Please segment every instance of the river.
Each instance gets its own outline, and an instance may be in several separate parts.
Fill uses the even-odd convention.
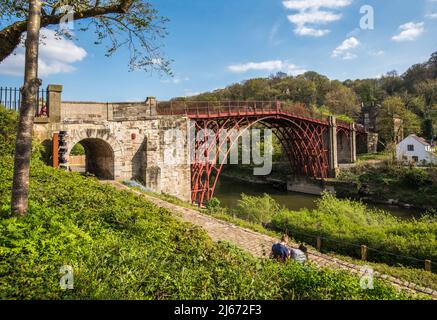
[[[315,201],[320,197],[305,194],[283,191],[266,184],[253,184],[253,183],[237,181],[229,177],[221,176],[218,182],[215,192],[215,197],[219,199],[223,207],[226,207],[231,209],[236,207],[242,193],[253,196],[258,196],[267,193],[280,204],[291,210],[298,210],[303,208],[312,209],[316,208]],[[420,216],[422,212],[412,209],[408,209],[397,206],[393,206],[381,204],[367,204],[371,208],[379,208],[395,216],[403,219],[407,219]]]

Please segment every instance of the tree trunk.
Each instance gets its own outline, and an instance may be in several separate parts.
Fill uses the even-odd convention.
[[[29,178],[30,164],[32,145],[32,135],[35,111],[35,107],[38,103],[37,98],[37,93],[42,82],[38,78],[38,55],[39,37],[41,18],[41,0],[29,0],[29,14],[27,26],[25,69],[24,84],[21,89],[22,97],[16,143],[14,166],[14,171],[12,193],[11,209],[14,216],[23,216],[27,214],[28,208]]]

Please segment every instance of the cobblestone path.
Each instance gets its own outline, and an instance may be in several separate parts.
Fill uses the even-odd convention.
[[[210,236],[215,241],[227,241],[243,249],[257,257],[266,257],[270,254],[271,246],[278,241],[278,239],[241,227],[232,224],[201,213],[193,209],[185,208],[165,201],[132,189],[118,182],[110,181],[106,183],[109,183],[118,189],[126,190],[142,196],[159,207],[166,208],[183,220],[202,227]],[[321,253],[313,250],[308,251],[309,260],[321,267],[327,267],[346,270],[353,273],[360,273],[362,266],[353,264]],[[429,288],[424,288],[410,282],[401,280],[392,276],[381,274],[375,271],[374,275],[389,282],[399,288],[415,293],[420,293],[430,295],[433,299],[437,300],[437,291]]]

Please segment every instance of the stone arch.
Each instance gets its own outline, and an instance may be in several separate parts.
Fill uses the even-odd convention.
[[[122,162],[124,151],[121,143],[118,142],[110,133],[109,129],[86,129],[67,131],[68,134],[67,139],[67,160],[69,160],[69,156],[73,147],[78,143],[80,143],[84,146],[86,153],[86,171],[94,174],[99,178],[113,180],[122,177]]]

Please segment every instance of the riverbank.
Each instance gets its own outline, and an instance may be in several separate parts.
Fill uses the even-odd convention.
[[[186,215],[190,211],[196,215],[200,213],[228,223],[232,231],[239,227],[256,232],[260,234],[279,239],[284,230],[275,228],[270,224],[262,224],[248,221],[247,219],[238,218],[235,209],[231,210],[225,208],[216,200],[212,201],[206,208],[202,209],[189,203],[168,195],[145,192],[142,193],[150,197],[156,198],[156,202],[177,205],[180,209],[182,215]],[[422,268],[418,269],[399,265],[389,265],[382,263],[377,263],[363,260],[338,254],[332,251],[327,251],[323,241],[321,248],[324,256],[327,260],[341,262],[342,265],[347,266],[355,265],[360,266],[359,269],[371,267],[375,271],[374,275],[379,274],[384,274],[391,278],[396,278],[398,283],[403,285],[410,284],[413,286],[417,285],[428,288],[431,290],[437,290],[437,274],[427,271]],[[277,205],[270,206],[267,210],[264,204],[268,204],[271,200],[265,201],[269,197],[258,197],[262,204],[247,205],[247,200],[251,198],[245,197],[242,201],[246,203],[243,207],[249,209],[254,207],[266,212],[274,212]],[[309,249],[313,251],[315,255],[320,255],[320,250],[316,247],[316,243],[312,241],[304,243]],[[291,233],[291,242],[298,243],[299,239],[296,233]],[[217,235],[226,237],[231,235],[228,231],[220,232]],[[254,249],[253,244],[250,240],[248,248]],[[256,203],[259,200],[252,198]],[[138,188],[135,192],[141,192]],[[208,227],[212,227],[208,222]],[[385,275],[383,279],[388,279]],[[348,261],[345,263],[340,261]],[[236,239],[231,236],[233,240]],[[237,239],[241,240],[239,236]]]
[[[389,161],[385,161],[377,166],[367,163],[363,163],[342,171],[334,181],[338,186],[336,189],[339,197],[345,197],[369,202],[390,204],[424,211],[437,212],[437,167],[426,168],[406,167],[394,164]],[[347,187],[341,187],[342,184]]]
[[[258,176],[253,176],[250,168],[228,167],[221,174],[215,193],[216,197],[220,199],[224,205],[230,208],[235,207],[242,192],[254,196],[265,193],[269,194],[282,205],[291,210],[299,210],[303,208],[314,209],[315,207],[314,201],[321,197],[312,194],[291,192],[287,191],[287,181],[277,172],[272,172],[272,176],[268,177]],[[418,218],[428,211],[432,207],[419,206],[389,198],[385,199],[367,196],[364,194],[360,194],[360,186],[355,182],[336,179],[330,179],[324,182],[324,187],[334,188],[337,196],[344,199],[348,198],[365,203],[373,208],[384,210],[399,218]],[[320,187],[320,191],[323,189],[320,182],[308,180],[308,183],[313,183],[316,187]]]

